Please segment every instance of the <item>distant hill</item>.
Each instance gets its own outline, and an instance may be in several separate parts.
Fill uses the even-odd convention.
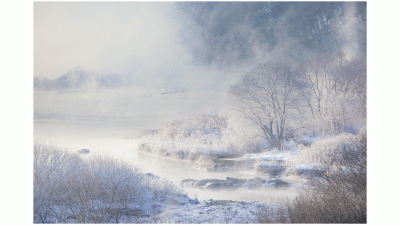
[[[303,60],[306,53],[325,52],[342,48],[351,42],[360,42],[360,52],[366,52],[366,2],[360,2],[353,3],[347,2],[188,2],[179,3],[179,9],[187,18],[188,23],[185,28],[184,41],[196,59],[206,64],[230,65],[241,64],[254,60],[258,57],[265,61],[263,54],[284,51],[285,57],[296,61]],[[269,57],[280,57],[275,54],[270,54]],[[197,35],[190,35],[192,33]]]
[[[97,74],[86,71],[79,67],[77,67],[69,72],[57,78],[53,79],[44,78],[38,77],[34,77],[34,88],[44,90],[57,90],[62,91],[74,89],[78,89],[87,87],[104,88],[116,88],[133,85],[138,86],[142,85],[140,78],[132,76],[126,75],[125,76],[117,74]]]

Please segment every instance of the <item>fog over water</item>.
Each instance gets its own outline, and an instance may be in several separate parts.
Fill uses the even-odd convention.
[[[137,151],[138,142],[135,138],[144,129],[154,128],[161,119],[168,117],[172,119],[180,114],[174,111],[175,107],[168,108],[166,107],[162,110],[156,107],[152,110],[149,110],[155,105],[149,104],[146,113],[131,114],[127,113],[120,116],[110,116],[87,114],[79,114],[79,116],[71,116],[56,114],[36,115],[34,127],[34,139],[38,142],[56,146],[72,152],[82,149],[89,149],[92,155],[101,154],[122,160],[142,169],[142,173],[152,173],[160,177],[165,178],[173,182],[179,186],[181,181],[185,179],[220,179],[224,180],[228,177],[242,178],[247,179],[257,177],[264,177],[256,174],[254,170],[230,172],[207,172],[203,164],[199,162],[185,161],[174,159],[161,158],[144,154]],[[250,190],[246,188],[228,191],[215,191],[203,189],[185,188],[190,197],[201,199],[211,199],[249,201],[276,202],[287,197],[293,197],[296,189],[276,190],[269,188],[267,192],[263,189],[259,190]],[[184,104],[185,98],[172,102],[176,104]],[[75,94],[63,94],[67,97]],[[142,101],[147,102],[146,96]],[[118,111],[118,107],[112,109]],[[68,104],[65,101],[63,105]],[[165,106],[171,106],[167,104]]]
[[[185,179],[220,179],[224,180],[228,177],[247,179],[258,177],[268,179],[270,176],[257,174],[254,170],[238,170],[222,172],[210,172],[206,171],[205,162],[198,162],[158,157],[145,154],[137,151],[137,141],[134,139],[129,139],[114,135],[113,131],[120,131],[120,129],[106,129],[96,126],[85,126],[73,124],[50,124],[35,124],[35,133],[39,134],[34,138],[41,143],[58,146],[72,152],[85,148],[91,151],[89,155],[84,155],[81,157],[90,157],[90,155],[104,155],[121,160],[141,169],[143,173],[150,173],[169,180],[179,186],[181,181]],[[214,190],[185,187],[185,191],[190,197],[205,200],[211,199],[220,200],[255,201],[273,203],[278,203],[287,197],[291,198],[295,196],[296,192],[294,187],[286,189],[263,188],[256,190],[251,190],[247,188],[242,188],[234,190]],[[294,183],[302,183],[303,181],[295,178],[292,180],[286,180]],[[97,132],[91,132],[90,129],[95,129]]]
[[[350,58],[365,51],[366,44],[365,3],[350,3],[346,2],[326,3],[255,2],[237,3],[222,2],[152,3],[145,2],[135,3],[122,2],[118,3],[101,2],[93,3],[51,2],[34,2],[34,141],[51,144],[73,151],[85,148],[96,154],[104,154],[125,160],[142,168],[144,173],[152,173],[177,183],[184,179],[201,179],[210,178],[223,179],[227,177],[250,178],[256,175],[247,173],[211,173],[189,162],[158,158],[141,154],[136,151],[137,142],[134,138],[141,134],[145,129],[156,129],[162,124],[172,120],[187,118],[203,113],[216,112],[222,113],[230,109],[227,95],[229,86],[236,83],[241,76],[260,62],[279,60],[287,61],[295,65],[322,52],[326,54],[340,49]],[[267,192],[243,190],[231,192],[220,192],[187,190],[191,197],[221,199],[246,200],[274,202],[280,196],[294,196],[291,188],[285,191],[271,190]]]

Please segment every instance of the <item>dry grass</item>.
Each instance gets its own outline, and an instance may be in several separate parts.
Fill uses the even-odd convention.
[[[351,144],[347,145],[340,145],[333,164],[329,166],[330,170],[326,171],[324,178],[314,178],[306,188],[302,189],[297,198],[291,202],[287,202],[286,206],[289,212],[291,223],[366,223],[367,219],[366,184],[366,133],[362,133],[355,138]]]

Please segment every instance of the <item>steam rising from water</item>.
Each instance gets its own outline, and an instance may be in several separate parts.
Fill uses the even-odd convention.
[[[108,135],[92,135],[88,133],[82,132],[78,134],[73,134],[59,139],[56,135],[46,134],[46,140],[42,138],[42,143],[45,143],[63,147],[72,152],[85,148],[90,150],[90,155],[82,155],[82,157],[89,157],[96,154],[109,156],[129,163],[135,167],[140,168],[143,173],[152,173],[157,176],[167,179],[179,186],[181,181],[185,179],[220,179],[224,180],[228,177],[242,178],[246,179],[253,178],[261,175],[253,173],[255,171],[217,172],[207,172],[205,168],[200,167],[202,163],[184,160],[170,159],[156,157],[137,152],[137,143],[135,139],[130,140],[119,137],[111,137]],[[234,190],[215,190],[201,189],[186,187],[185,190],[189,197],[204,200],[212,199],[221,200],[254,201],[272,203],[278,203],[287,198],[292,198],[296,196],[296,191],[293,187],[281,190],[272,188],[267,189],[263,188],[256,190],[250,190],[247,188],[242,188]],[[296,179],[290,182],[296,183]]]

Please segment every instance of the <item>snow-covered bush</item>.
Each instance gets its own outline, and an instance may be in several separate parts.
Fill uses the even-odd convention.
[[[330,171],[333,169],[338,169],[342,167],[343,161],[342,157],[346,152],[353,151],[358,147],[360,137],[365,133],[364,131],[358,135],[347,133],[342,133],[338,135],[334,136],[327,136],[323,137],[318,140],[307,145],[301,145],[298,147],[299,155],[291,160],[287,161],[286,164],[290,170],[294,172],[295,169],[299,167],[307,167],[308,164],[311,167],[318,167],[326,171]]]
[[[115,159],[99,156],[94,156],[82,158],[75,154],[57,148],[39,144],[35,144],[34,149],[34,223],[105,223],[118,222],[124,215],[124,211],[130,207],[142,209],[144,205],[167,198],[159,196],[165,195],[171,197],[183,194],[180,189],[163,180],[154,181],[144,175],[136,168]]]
[[[257,223],[263,224],[272,223],[277,223],[281,224],[286,223],[290,223],[290,220],[288,210],[283,206],[277,205],[274,207],[266,208],[262,208],[258,210],[257,215]]]
[[[207,144],[207,143],[211,144],[212,140],[219,140],[222,138],[222,134],[227,126],[227,118],[213,114],[201,114],[192,119],[181,120],[177,120],[164,124],[161,129],[161,135],[164,141],[169,141],[180,140],[192,137],[202,138],[204,143]]]
[[[287,204],[291,221],[297,223],[366,223],[366,147],[366,132],[364,131],[357,135],[347,134],[322,139],[316,142],[302,150],[302,156],[299,157],[297,163],[311,162],[316,163],[323,172],[321,176],[313,177],[310,181],[307,186],[302,189],[296,199]]]
[[[141,151],[174,158],[194,160],[200,159],[207,160],[223,157],[227,157],[248,152],[259,152],[262,146],[252,138],[246,136],[236,127],[232,125],[232,121],[228,117],[215,114],[201,114],[191,119],[181,120],[177,120],[164,124],[160,129],[153,131],[148,131],[138,140],[140,141],[139,150]]]

